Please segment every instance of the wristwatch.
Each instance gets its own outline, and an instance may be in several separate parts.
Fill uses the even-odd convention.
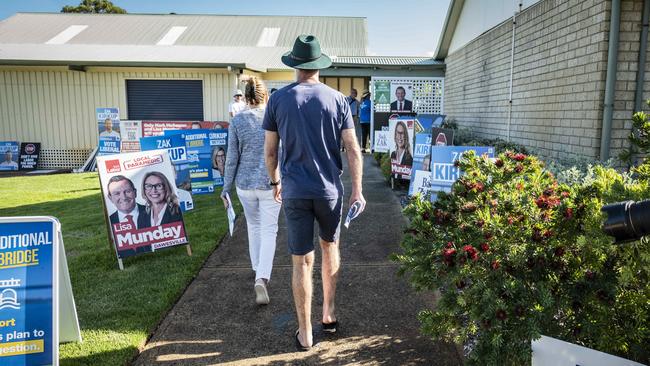
[[[275,182],[271,179],[269,179],[269,185],[271,186],[275,186],[279,185],[281,181],[279,180]]]

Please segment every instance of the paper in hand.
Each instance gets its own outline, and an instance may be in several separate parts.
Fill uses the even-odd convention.
[[[362,213],[363,209],[362,203],[359,201],[355,201],[351,206],[345,220],[344,224],[345,228],[349,227],[350,222],[356,218]]]
[[[235,219],[236,219],[236,215],[233,207],[231,199],[228,193],[226,193],[225,197],[228,202],[227,213],[228,220],[229,226],[229,231],[231,236],[233,235]]]

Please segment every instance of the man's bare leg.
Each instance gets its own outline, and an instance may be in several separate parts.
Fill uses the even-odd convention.
[[[313,339],[311,321],[311,308],[313,288],[312,287],[312,278],[314,258],[314,251],[302,256],[292,255],[293,268],[292,279],[292,288],[299,326],[299,340],[303,346],[311,347],[313,344]]]
[[[335,302],[336,288],[340,265],[339,242],[327,242],[321,239],[320,238],[320,243],[322,254],[322,269],[321,271],[323,287],[323,312],[322,323],[332,323],[336,321],[335,308]]]

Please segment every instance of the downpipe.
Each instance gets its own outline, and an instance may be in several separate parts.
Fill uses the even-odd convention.
[[[621,0],[612,0],[608,52],[607,69],[602,127],[601,130],[601,139],[600,160],[604,162],[610,158],[610,145],[612,124],[615,90],[618,49],[619,45],[619,38],[621,7]]]

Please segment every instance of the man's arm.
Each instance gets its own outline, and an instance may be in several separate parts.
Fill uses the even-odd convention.
[[[350,205],[356,201],[361,201],[363,207],[365,207],[366,202],[362,192],[362,185],[363,163],[361,151],[356,136],[354,129],[344,129],[342,132],[342,137],[346,152],[352,184],[352,191],[349,203]]]
[[[273,182],[280,182],[280,174],[278,164],[278,158],[279,136],[276,131],[271,131],[265,130],[265,137],[264,147],[265,155],[265,162],[268,175]],[[273,186],[275,200],[280,203],[282,202],[281,193],[281,184]]]

